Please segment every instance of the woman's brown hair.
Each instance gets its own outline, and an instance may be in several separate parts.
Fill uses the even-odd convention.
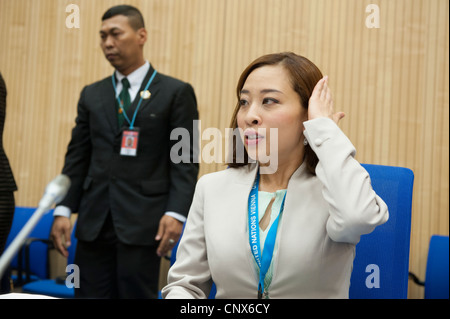
[[[233,130],[237,128],[237,116],[240,106],[239,102],[241,91],[248,76],[256,69],[264,66],[273,65],[282,65],[288,71],[293,89],[299,95],[301,104],[304,109],[308,110],[309,100],[316,84],[323,76],[320,70],[311,61],[304,57],[295,54],[291,52],[282,52],[284,53],[271,54],[265,55],[255,60],[244,70],[239,79],[236,90],[237,98],[237,104],[234,110],[230,126]],[[236,151],[240,142],[238,137],[232,136],[230,141],[232,141],[232,152],[229,167],[238,167],[248,165],[248,155],[244,148],[244,158],[239,160]],[[303,159],[306,163],[308,170],[315,175],[315,169],[319,159],[309,145],[306,145]]]

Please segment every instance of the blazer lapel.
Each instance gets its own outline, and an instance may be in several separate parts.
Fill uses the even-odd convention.
[[[239,184],[243,184],[248,186],[251,187],[247,190],[250,192],[250,190],[256,177],[256,175],[258,168],[258,164],[256,163],[252,163],[246,167],[244,168],[246,169],[242,169],[236,170],[239,172],[240,176],[236,178],[235,182]]]
[[[235,182],[234,187],[235,194],[239,194],[235,201],[236,205],[235,210],[238,214],[234,219],[236,221],[236,227],[242,227],[238,234],[242,234],[242,236],[239,240],[239,246],[245,247],[247,264],[247,271],[252,274],[255,281],[259,278],[254,266],[254,259],[249,242],[248,204],[248,199],[250,195],[250,192],[255,180],[257,172],[259,168],[258,164],[254,163],[243,169],[238,169],[239,175],[233,178]],[[241,203],[245,203],[241,207]]]
[[[248,198],[249,198],[251,189],[255,180],[258,168],[258,164],[252,164],[244,168],[237,169],[235,170],[238,175],[232,177],[234,181],[233,188],[233,192],[238,196],[234,202],[235,208],[234,206],[233,212],[236,213],[235,219],[240,221],[236,224],[241,226],[238,227],[243,227],[242,232],[248,234]],[[247,237],[244,241],[248,241]]]
[[[103,81],[103,85],[101,89],[103,91],[98,95],[100,98],[100,102],[102,105],[105,112],[105,116],[107,120],[110,124],[112,128],[113,132],[117,133],[119,132],[117,112],[114,88],[112,84],[112,80],[110,76]]]
[[[104,80],[102,88],[102,94],[98,95],[101,96],[100,101],[102,105],[105,112],[105,116],[110,124],[113,131],[116,135],[120,133],[120,129],[118,123],[117,109],[116,102],[115,93],[111,77],[109,77]],[[136,96],[127,112],[127,115],[130,120],[131,121],[140,99],[140,93],[144,90],[147,83],[155,70],[150,64],[150,68],[146,75]],[[143,108],[147,107],[150,102],[157,91],[159,79],[158,74],[157,74],[148,89],[151,93],[150,99],[143,99],[138,112],[141,112]]]
[[[131,122],[141,97],[141,92],[143,92],[148,82],[153,74],[155,70],[150,64],[150,68],[146,75],[136,96],[127,112],[127,115]],[[138,112],[140,112],[150,104],[150,101],[152,101],[158,89],[159,78],[157,73],[153,80],[148,89],[151,94],[150,98],[145,99],[143,98],[140,106]]]

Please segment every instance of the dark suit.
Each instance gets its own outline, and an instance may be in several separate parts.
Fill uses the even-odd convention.
[[[15,206],[14,194],[12,193],[17,190],[17,188],[11,168],[3,147],[3,132],[6,113],[6,100],[7,92],[5,83],[0,72],[0,254],[3,252],[6,241],[9,234],[13,218]],[[9,281],[6,275],[0,287],[0,292],[8,292]]]
[[[189,163],[173,164],[170,158],[170,151],[176,140],[170,140],[170,133],[174,128],[181,127],[188,129],[192,141],[193,133],[193,120],[198,119],[196,100],[193,88],[188,84],[165,75],[158,73],[150,86],[151,98],[143,100],[136,117],[135,126],[140,129],[137,156],[133,157],[120,155],[122,131],[118,126],[117,110],[115,102],[115,93],[110,76],[83,89],[80,97],[76,122],[68,148],[62,173],[70,177],[72,184],[67,195],[61,204],[70,208],[72,212],[78,212],[76,235],[80,241],[91,242],[97,239],[107,221],[113,224],[112,230],[120,243],[130,245],[142,245],[156,247],[155,238],[160,219],[166,211],[172,211],[187,216],[192,199],[198,172],[198,165],[192,161],[192,149]],[[154,70],[151,66],[127,114],[132,118],[140,97],[139,92],[143,90]],[[129,126],[125,121],[124,128]]]

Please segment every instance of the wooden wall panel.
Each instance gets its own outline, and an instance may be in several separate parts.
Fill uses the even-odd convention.
[[[240,73],[254,59],[263,54],[284,51],[293,51],[314,61],[324,73],[329,75],[336,107],[347,114],[340,126],[357,147],[357,158],[360,162],[410,167],[415,173],[412,226],[410,270],[424,278],[428,243],[431,234],[449,234],[449,80],[449,36],[448,1],[444,0],[148,0],[132,0],[128,2],[140,8],[145,17],[149,38],[145,51],[146,56],[160,72],[172,75],[191,83],[197,93],[202,129],[217,128],[224,134],[236,102],[235,87]],[[8,86],[8,104],[4,143],[19,186],[16,199],[18,205],[37,205],[46,184],[60,172],[76,114],[76,103],[83,86],[110,75],[113,71],[101,52],[98,33],[101,16],[108,7],[122,2],[114,0],[0,0],[0,69]],[[76,3],[80,9],[80,29],[66,29],[66,5]],[[380,7],[380,28],[366,28],[365,21],[368,14],[365,10],[370,3]],[[202,163],[200,175],[225,168],[223,163]],[[422,298],[424,289],[410,284],[409,298]],[[202,143],[202,148],[213,140],[206,135]]]

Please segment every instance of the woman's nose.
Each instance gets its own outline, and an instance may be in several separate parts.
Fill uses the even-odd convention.
[[[250,105],[247,114],[246,112],[245,121],[246,121],[248,125],[257,125],[261,124],[261,116],[259,112],[258,106],[254,103]]]

